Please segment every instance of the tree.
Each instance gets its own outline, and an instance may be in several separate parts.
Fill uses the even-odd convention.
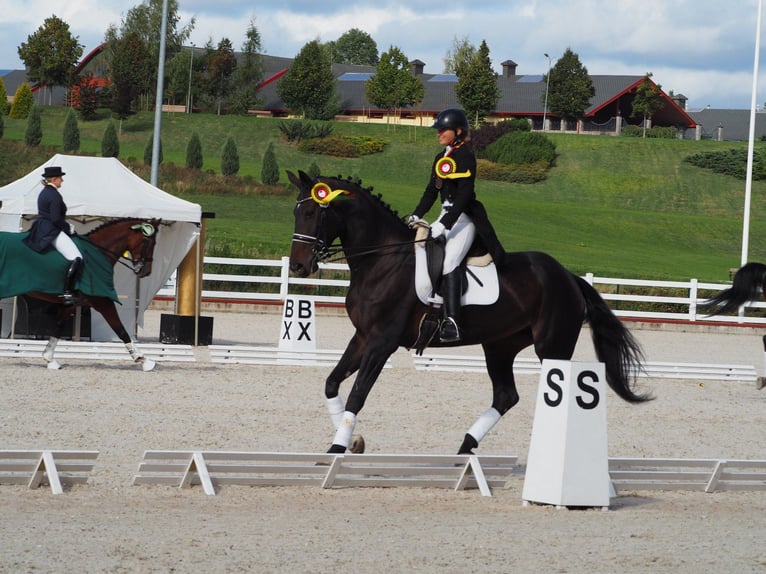
[[[34,105],[34,101],[29,83],[23,82],[17,89],[14,96],[14,100],[9,113],[9,117],[13,119],[26,119]]]
[[[42,26],[23,43],[17,49],[18,55],[27,68],[27,76],[30,81],[47,86],[52,89],[53,86],[69,86],[71,82],[77,63],[83,52],[83,46],[78,43],[78,37],[72,35],[68,24],[54,15],[45,20]]]
[[[372,104],[389,112],[399,108],[415,105],[422,100],[425,90],[423,84],[412,73],[407,57],[399,48],[391,46],[389,50],[381,55],[380,61],[376,67],[376,73],[366,82],[366,94],[368,99]]]
[[[64,152],[75,152],[80,150],[80,133],[74,109],[69,107],[65,120],[63,131],[63,148]]]
[[[119,28],[110,25],[105,35],[105,40],[109,45],[113,55],[120,40],[135,34],[142,43],[147,53],[146,64],[134,69],[141,82],[137,87],[138,93],[143,101],[143,108],[148,109],[150,102],[154,101],[160,46],[160,37],[164,0],[144,0],[141,4],[128,10],[123,19]],[[184,26],[179,28],[179,0],[168,0],[167,9],[166,44],[166,57],[171,58],[180,51],[195,27],[195,17]]]
[[[352,28],[340,36],[336,41],[327,43],[330,53],[332,63],[374,66],[378,64],[379,60],[377,44],[374,40],[368,33],[356,28]]]
[[[239,157],[237,147],[235,142],[231,136],[229,136],[222,151],[221,162],[221,171],[224,176],[232,176],[237,174],[240,168]]]
[[[543,77],[543,82],[548,84],[548,108],[550,112],[567,119],[574,119],[582,116],[585,110],[589,107],[591,98],[595,95],[595,90],[587,70],[581,63],[578,56],[568,47],[564,54],[549,71],[550,80],[547,73]],[[539,99],[544,103],[544,95]]]
[[[1,76],[0,79],[0,115],[8,115],[10,109],[10,105],[7,100],[7,93],[5,85]]]
[[[95,118],[99,100],[97,89],[92,72],[88,72],[78,76],[72,90],[72,105],[78,111],[81,118],[86,121]]]
[[[111,109],[118,118],[122,120],[128,117],[134,110],[137,98],[141,92],[147,90],[147,74],[151,67],[149,50],[146,45],[137,34],[131,33],[115,44],[114,50],[111,60],[112,85],[111,90],[112,97]]]
[[[477,128],[483,122],[484,118],[494,110],[501,94],[497,84],[497,75],[493,70],[486,41],[482,41],[479,49],[468,63],[459,66],[458,81],[455,92],[468,117]]]
[[[273,185],[278,183],[279,179],[279,169],[276,158],[273,142],[270,142],[267,148],[263,158],[261,173],[261,180],[264,185]]]
[[[231,80],[237,65],[231,41],[227,38],[222,38],[216,49],[210,56],[207,63],[208,91],[214,97],[217,115],[221,115],[222,108],[225,100],[230,93],[231,89]]]
[[[471,61],[476,53],[476,48],[469,41],[467,37],[460,39],[454,37],[452,47],[445,56],[443,61],[445,74],[457,74],[459,69],[463,66],[467,66]]]
[[[250,22],[242,48],[241,57],[232,79],[233,88],[230,97],[230,108],[233,113],[244,114],[257,105],[256,88],[263,78],[263,63],[260,54],[262,50],[261,37],[252,18]]]
[[[201,170],[203,163],[203,157],[201,143],[198,133],[195,130],[192,134],[187,145],[185,164],[186,168],[190,169]]]
[[[27,124],[25,132],[25,142],[27,146],[34,147],[40,145],[43,135],[41,121],[41,107],[37,105],[33,105],[29,113],[27,120]]]
[[[0,114],[0,138],[1,140],[4,134],[4,123],[3,114]]]
[[[151,166],[153,157],[153,138],[154,140],[153,133],[150,134],[144,149],[144,153],[143,157],[144,165]],[[159,153],[158,164],[162,164],[163,160],[163,155],[162,142],[160,138],[159,145]]]
[[[335,88],[336,83],[332,73],[330,61],[325,55],[320,46],[318,41],[314,40],[306,44],[295,58],[287,73],[280,79],[277,85],[277,93],[287,108],[293,113],[309,119],[331,119],[338,110]]]
[[[114,123],[111,118],[105,129],[101,143],[101,153],[102,157],[118,157],[120,150],[119,141]]]
[[[661,85],[654,83],[651,79],[653,73],[647,73],[640,84],[636,88],[634,97],[632,101],[632,109],[631,118],[642,116],[642,122],[643,130],[642,137],[646,138],[647,119],[651,119],[653,115],[664,107],[665,102],[662,96]]]

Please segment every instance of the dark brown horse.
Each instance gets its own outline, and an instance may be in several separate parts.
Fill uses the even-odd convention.
[[[357,416],[390,355],[400,347],[412,348],[418,338],[419,325],[428,308],[418,299],[414,285],[415,261],[413,246],[415,234],[381,199],[355,183],[337,178],[312,178],[300,171],[298,176],[288,172],[290,181],[299,189],[295,211],[295,226],[290,261],[291,271],[302,278],[316,271],[320,260],[327,257],[333,241],[339,239],[350,269],[350,283],[345,306],[356,331],[337,365],[325,382],[325,397],[336,432],[329,452],[343,452],[348,448]],[[457,453],[468,454],[507,411],[519,401],[513,370],[514,357],[523,349],[533,344],[539,359],[571,359],[584,320],[590,323],[597,358],[604,363],[608,385],[624,400],[637,403],[650,398],[635,392],[632,387],[642,359],[641,348],[593,287],[542,252],[507,253],[507,262],[500,274],[500,296],[494,304],[465,306],[461,315],[462,345],[482,344],[493,389],[491,406],[468,431]],[[354,373],[358,373],[345,404],[339,394],[340,383]]]
[[[112,268],[119,261],[129,267],[139,277],[146,277],[151,273],[154,249],[156,244],[160,221],[156,219],[148,221],[134,217],[108,222],[87,233],[84,237],[88,242],[98,249]],[[34,291],[27,293],[29,297],[60,305],[56,316],[57,333],[50,337],[43,354],[49,368],[56,369],[60,367],[54,356],[56,346],[61,336],[65,322],[74,315],[77,307],[89,307],[99,312],[108,324],[125,345],[133,361],[141,364],[144,370],[152,370],[154,361],[145,357],[139,352],[119,317],[115,303],[111,298],[104,296],[95,296],[82,293],[78,305],[62,305],[61,293],[51,293]],[[63,291],[63,274],[61,286]],[[86,266],[89,264],[86,256]]]

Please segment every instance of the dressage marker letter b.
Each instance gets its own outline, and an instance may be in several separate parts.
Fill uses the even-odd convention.
[[[313,351],[316,347],[316,332],[314,319],[315,309],[314,301],[310,299],[287,298],[284,303],[279,345],[280,350],[300,350]]]
[[[542,364],[535,415],[529,449],[522,497],[524,501],[563,506],[592,506],[608,507],[610,495],[613,491],[608,471],[608,453],[606,415],[606,382],[604,364],[545,359]]]

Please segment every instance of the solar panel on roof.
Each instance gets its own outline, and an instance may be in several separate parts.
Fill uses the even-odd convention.
[[[367,72],[347,72],[338,77],[338,80],[343,81],[367,81],[375,74]]]
[[[431,82],[456,82],[459,80],[455,74],[437,74],[427,81]]]
[[[518,83],[537,83],[543,81],[543,75],[523,75],[525,76],[520,76],[517,80]]]

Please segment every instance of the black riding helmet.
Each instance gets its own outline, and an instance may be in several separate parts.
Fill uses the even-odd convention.
[[[458,127],[463,129],[463,134],[467,133],[469,129],[469,123],[466,115],[463,110],[455,108],[450,108],[439,113],[432,127],[440,131],[449,129],[457,132]]]

